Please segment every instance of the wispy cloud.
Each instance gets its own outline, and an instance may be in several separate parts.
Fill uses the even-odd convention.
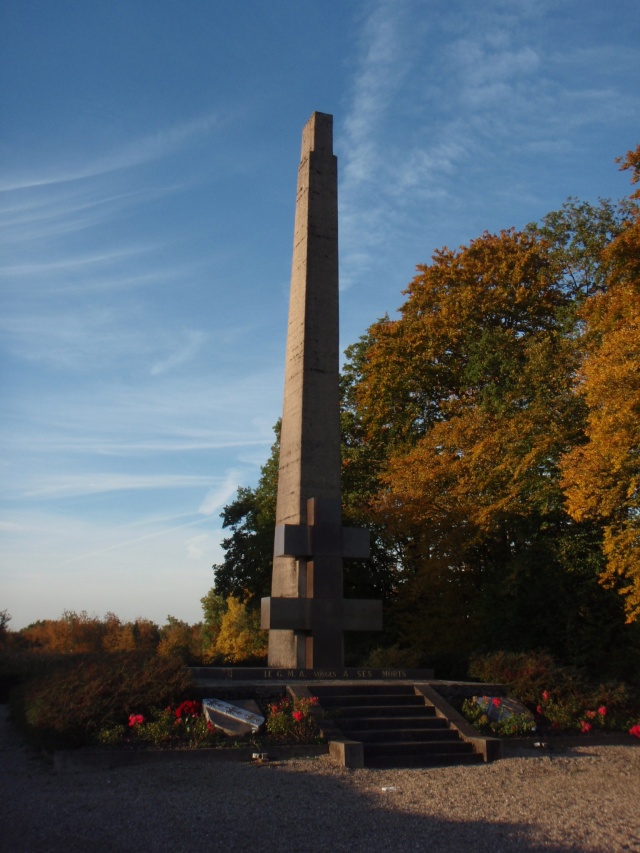
[[[7,245],[19,247],[22,242],[57,239],[87,231],[126,214],[139,207],[185,189],[184,183],[167,186],[140,187],[134,191],[114,193],[111,180],[108,184],[92,181],[74,187],[73,192],[69,192],[68,186],[54,186],[27,192],[29,199],[22,199],[20,203],[6,203],[0,207],[0,223],[3,233],[2,239]]]
[[[62,166],[45,173],[22,176],[0,178],[0,192],[5,192],[72,182],[96,177],[140,165],[163,158],[179,148],[192,138],[207,133],[218,121],[217,114],[210,114],[167,128],[151,133],[126,143],[106,155],[99,156],[80,165],[72,167]]]
[[[211,483],[211,477],[179,474],[157,474],[141,475],[122,473],[84,473],[77,475],[66,474],[62,476],[39,478],[37,487],[25,489],[22,498],[62,498],[131,491],[170,489],[192,489],[206,486]]]
[[[114,551],[128,548],[133,545],[153,539],[168,536],[174,532],[181,529],[195,526],[203,523],[206,519],[201,517],[197,517],[178,525],[170,526],[163,526],[135,537],[126,539],[83,553],[74,556],[57,564],[54,568],[60,568],[71,563],[75,563]]]
[[[5,422],[0,429],[0,442],[13,453],[48,455],[64,454],[68,457],[125,456],[260,446],[267,447],[273,442],[273,433],[265,422],[274,423],[279,413],[281,394],[280,371],[273,370],[234,378],[204,372],[196,376],[178,378],[168,374],[149,380],[149,384],[101,383],[84,387],[67,386],[14,400],[12,425]]]
[[[223,483],[208,492],[201,504],[198,510],[203,516],[210,516],[220,511],[230,498],[236,493],[240,479],[239,472],[232,470],[228,473]]]
[[[157,362],[151,367],[150,373],[155,376],[163,374],[180,365],[191,360],[201,348],[206,340],[206,336],[204,332],[200,330],[187,330],[184,334],[186,341],[178,350],[168,357]]]
[[[7,276],[23,276],[31,278],[35,276],[47,276],[62,271],[70,271],[98,266],[102,266],[131,257],[150,250],[149,246],[137,246],[129,248],[124,248],[88,254],[75,255],[71,257],[41,262],[25,262],[21,264],[0,267],[0,274]]]
[[[467,183],[479,199],[483,189],[498,199],[517,189],[522,198],[535,192],[535,179],[524,171],[501,174],[496,152],[517,150],[529,156],[552,145],[556,151],[572,150],[558,145],[594,122],[617,118],[628,105],[605,80],[601,88],[582,87],[579,75],[571,92],[564,84],[567,62],[579,67],[586,61],[578,44],[563,45],[564,55],[557,48],[544,13],[547,3],[521,2],[509,6],[492,0],[473,6],[455,1],[445,14],[416,0],[380,0],[368,5],[354,62],[347,110],[341,133],[341,287],[367,282],[371,273],[387,267],[392,276],[405,261],[407,248],[419,242],[422,234],[441,231],[447,217],[459,232],[461,215],[470,215],[460,200],[459,187]],[[425,244],[425,257],[440,244]],[[507,155],[505,169],[514,161]],[[427,259],[415,256],[414,264]]]

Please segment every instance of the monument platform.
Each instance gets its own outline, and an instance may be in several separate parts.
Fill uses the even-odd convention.
[[[196,666],[190,668],[196,682],[251,682],[276,683],[331,681],[347,682],[388,681],[431,681],[435,677],[432,669],[403,669],[391,668],[385,669],[344,667],[336,669],[324,669],[257,667],[218,667]]]

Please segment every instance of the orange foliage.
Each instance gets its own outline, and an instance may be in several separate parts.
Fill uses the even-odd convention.
[[[358,392],[370,433],[387,430],[396,441],[375,505],[386,523],[402,533],[426,524],[438,540],[449,531],[464,531],[464,542],[473,544],[475,535],[494,531],[507,515],[523,516],[556,508],[561,501],[555,461],[582,425],[571,387],[571,373],[577,359],[575,343],[566,337],[557,316],[565,301],[545,245],[528,234],[506,231],[498,235],[487,234],[456,252],[444,250],[435,254],[433,266],[423,267],[408,289],[409,298],[398,321],[377,326],[364,381]]]
[[[640,212],[636,209],[635,218],[607,250],[610,271],[608,291],[591,298],[584,306],[583,315],[587,325],[587,353],[580,373],[578,391],[586,400],[589,410],[586,432],[588,442],[566,454],[562,462],[563,478],[568,510],[575,519],[594,518],[604,522],[604,552],[607,561],[602,580],[605,584],[618,587],[624,597],[628,621],[640,619]],[[640,180],[640,146],[633,152],[629,152],[623,166],[634,170],[633,182]]]

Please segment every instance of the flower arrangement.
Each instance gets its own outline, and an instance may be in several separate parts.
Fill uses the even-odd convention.
[[[475,696],[470,699],[465,699],[462,704],[461,710],[466,719],[476,728],[483,733],[499,736],[508,737],[526,736],[535,731],[535,723],[530,714],[500,714],[499,719],[494,719],[502,704],[500,697],[480,697]]]
[[[132,746],[138,744],[146,744],[161,748],[172,747],[198,748],[219,746],[228,742],[228,738],[211,724],[202,713],[201,703],[191,700],[185,700],[173,709],[170,705],[163,710],[154,710],[147,719],[141,714],[129,714],[128,725],[111,727],[101,730],[98,735],[98,741],[106,745],[125,744]]]
[[[296,699],[284,698],[269,705],[267,711],[266,730],[269,736],[278,742],[309,743],[320,742],[322,738],[317,723],[317,712],[316,708],[318,701],[316,696],[309,699]]]

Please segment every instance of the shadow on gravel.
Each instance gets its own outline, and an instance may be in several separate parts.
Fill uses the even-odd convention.
[[[580,850],[570,844],[558,846],[536,843],[527,824],[435,819],[394,806],[393,794],[362,793],[354,788],[349,771],[330,776],[311,760],[305,767],[197,762],[177,759],[163,764],[127,766],[113,770],[61,776],[24,750],[12,750],[13,766],[0,770],[0,851],[4,851],[110,853],[138,850],[177,853],[199,849],[209,851],[258,851],[278,849],[293,853],[360,851],[520,851],[524,853]]]

